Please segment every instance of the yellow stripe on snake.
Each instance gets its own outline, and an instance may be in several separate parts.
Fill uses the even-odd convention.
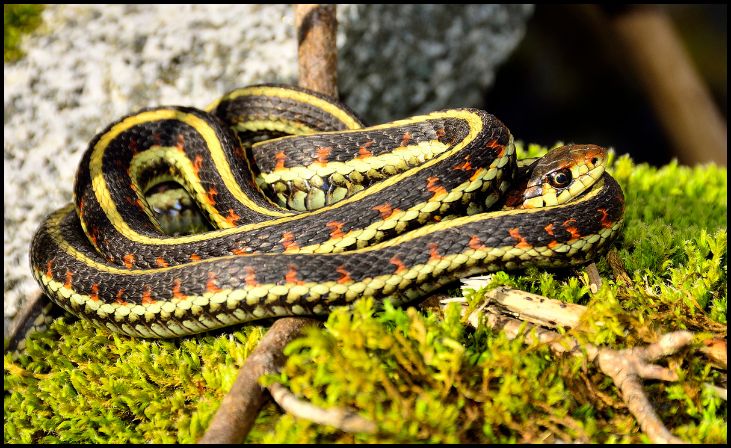
[[[91,141],[77,171],[73,203],[50,215],[35,234],[30,252],[33,274],[48,296],[63,308],[112,331],[140,337],[178,337],[267,317],[326,314],[331,308],[368,296],[398,303],[410,302],[460,277],[490,271],[538,267],[562,267],[586,263],[605,250],[622,225],[624,197],[616,181],[604,171],[607,150],[593,145],[571,145],[558,148],[524,168],[518,168],[512,134],[496,117],[477,109],[450,109],[366,128],[346,106],[315,93],[287,86],[263,85],[234,90],[204,110],[185,107],[160,107],[143,110],[111,124]],[[167,234],[149,205],[146,194],[163,181],[180,183],[212,226],[208,232],[178,236]]]

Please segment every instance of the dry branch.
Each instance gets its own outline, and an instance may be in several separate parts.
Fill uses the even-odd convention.
[[[273,398],[285,411],[296,417],[308,420],[318,424],[332,426],[342,431],[352,433],[364,433],[371,434],[375,433],[377,429],[374,423],[354,413],[344,409],[337,408],[323,409],[297,397],[283,385],[274,382],[269,388]]]
[[[547,344],[556,355],[571,353],[578,356],[585,352],[589,361],[594,363],[613,380],[629,410],[635,417],[648,438],[655,443],[684,443],[668,430],[659,418],[642,387],[641,379],[649,379],[667,381],[677,381],[677,374],[671,370],[651,363],[675,353],[693,342],[693,333],[686,331],[671,332],[660,337],[658,341],[645,347],[636,347],[620,350],[607,349],[588,344],[581,345],[574,339],[544,328],[535,327],[533,332],[524,333],[528,342],[539,342]],[[555,326],[552,306],[561,306],[553,303],[557,301],[544,297],[531,294],[530,300],[525,300],[527,292],[498,287],[485,295],[491,304],[470,314],[467,322],[476,327],[483,316],[485,324],[494,329],[504,331],[511,339],[523,334],[524,321],[505,316],[506,313],[524,316],[530,313],[530,321],[541,325],[541,321],[550,326]],[[582,310],[582,306],[574,305],[568,311],[571,315]],[[578,322],[580,313],[569,318]],[[722,396],[726,392],[721,389],[717,393]]]

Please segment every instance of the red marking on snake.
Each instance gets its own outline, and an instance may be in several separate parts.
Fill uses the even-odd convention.
[[[364,159],[372,156],[372,152],[371,152],[367,149],[375,143],[374,139],[369,141],[364,144],[364,145],[359,147],[359,153],[358,158],[360,159]]]
[[[194,160],[193,167],[194,172],[197,178],[202,165],[203,161],[203,159],[201,155],[196,155]]]
[[[216,274],[213,272],[209,272],[208,275],[208,279],[206,284],[206,288],[207,292],[209,292],[213,293],[221,291],[221,289],[217,286],[216,281]]]
[[[412,135],[408,131],[404,133],[400,146],[403,147],[407,146],[410,142],[412,138]]]
[[[151,292],[151,288],[149,285],[145,285],[142,296],[141,301],[142,304],[144,305],[148,304],[152,304],[156,302],[152,297]]]
[[[234,149],[234,155],[236,159],[243,160],[245,159],[245,152],[243,148],[239,145],[236,145]]]
[[[345,267],[341,265],[335,271],[342,275],[341,276],[337,281],[337,283],[341,284],[348,283],[352,282],[352,279],[349,273],[345,268]]]
[[[240,218],[240,216],[236,214],[233,210],[234,209],[229,209],[229,212],[226,218],[226,222],[233,226],[235,226]]]
[[[134,205],[138,207],[139,209],[144,210],[144,205],[141,199],[139,197],[135,200]]]
[[[178,134],[177,139],[176,147],[179,151],[183,152],[184,150],[184,144],[185,146],[184,138],[183,134]]]
[[[207,196],[207,202],[213,207],[216,203],[215,196],[219,195],[218,194],[217,189],[216,191],[215,187],[211,187],[208,191]]]
[[[169,265],[164,258],[160,257],[157,257],[155,262],[157,266],[164,268],[168,267]]]
[[[500,148],[498,149],[500,149],[496,156],[498,158],[500,158],[504,156],[506,149],[507,148],[503,145],[499,144],[497,140],[495,139],[490,139],[485,145],[485,147],[492,149]]]
[[[440,196],[446,195],[447,193],[446,189],[442,186],[436,184],[439,182],[439,178],[435,176],[430,176],[427,180],[427,187],[426,185],[427,190],[433,193],[432,200]]]
[[[293,283],[299,285],[305,284],[304,283],[304,281],[298,279],[297,276],[297,271],[296,266],[290,264],[289,269],[289,270],[285,276],[285,281],[288,283]]]
[[[522,249],[525,249],[533,247],[532,245],[527,242],[525,238],[520,235],[519,230],[518,228],[514,228],[509,230],[509,233],[511,237],[515,238],[518,242],[515,246]]]
[[[384,203],[384,204],[373,207],[372,209],[379,212],[383,220],[387,219],[394,213],[401,210],[396,208],[396,209],[392,207],[390,203]]]
[[[47,263],[47,265],[46,276],[52,279],[53,279],[53,274],[52,270],[53,260],[49,260]]]
[[[248,247],[244,247],[242,248],[233,248],[231,251],[232,254],[237,255],[245,255],[250,252],[250,249]]]
[[[369,151],[363,147],[360,147],[359,150],[358,157],[356,158],[360,159],[364,159],[372,156],[372,152]]]
[[[153,135],[153,140],[155,145],[160,146],[161,142],[161,136],[159,132],[155,132]]]
[[[480,239],[475,235],[472,235],[468,243],[469,247],[474,250],[478,250],[483,248],[485,247],[482,243]]]
[[[255,271],[254,267],[250,266],[246,266],[244,269],[245,273],[245,282],[246,286],[253,287],[257,286],[259,284],[256,280]]]
[[[550,223],[544,227],[544,229],[549,235],[554,236],[553,227],[553,223]]]
[[[469,161],[470,156],[468,155],[467,155],[464,162],[458,164],[452,167],[452,170],[471,171],[473,168],[470,162]]]
[[[548,246],[550,249],[554,249],[556,247],[560,245],[555,239],[548,244]]]
[[[135,260],[135,256],[132,254],[127,253],[129,254],[124,255],[123,260],[124,266],[128,269],[132,269],[134,266]]]
[[[320,147],[316,148],[316,162],[323,166],[327,164],[329,156],[332,151],[332,147]]]
[[[201,259],[201,257],[197,254],[194,253],[189,256],[191,257],[189,257],[191,261],[200,261]]]
[[[608,213],[606,209],[602,208],[596,210],[602,214],[602,216],[600,220],[601,223],[603,228],[611,228],[613,224],[613,222],[612,221],[608,219]]]
[[[99,286],[97,283],[93,283],[95,284],[92,284],[90,298],[94,301],[99,301]]]
[[[280,170],[285,168],[284,163],[285,165],[286,158],[286,154],[282,151],[280,151],[275,154],[276,165],[275,163],[275,170]]]
[[[174,284],[172,290],[173,298],[179,300],[183,300],[188,297],[183,292],[182,294],[181,286],[182,282],[179,278],[175,278],[174,280]]]
[[[331,238],[341,238],[346,235],[342,232],[342,227],[344,226],[344,222],[338,221],[331,221],[325,224],[330,230],[330,234]]]
[[[64,287],[68,289],[71,289],[72,285],[72,279],[73,275],[72,272],[67,270],[65,276],[65,280]]]
[[[137,139],[133,137],[132,137],[129,142],[128,147],[133,155],[136,155],[138,152],[138,146]]]
[[[119,289],[116,295],[115,300],[116,303],[122,305],[127,304],[127,303],[123,298],[125,291],[125,290],[126,289],[123,288]]]
[[[436,136],[438,140],[440,140],[445,137],[446,133],[445,129],[443,128],[441,128],[436,130]]]
[[[429,261],[437,261],[443,259],[443,255],[442,257],[438,252],[438,245],[435,243],[429,243],[428,245],[430,252],[430,256]]]
[[[572,239],[576,239],[581,237],[581,235],[577,228],[573,226],[571,226],[571,223],[575,223],[576,221],[574,218],[570,218],[563,223],[564,228],[571,234]]]
[[[481,177],[483,172],[484,172],[484,168],[478,168],[472,175],[470,178],[470,181],[474,181],[473,182]]]
[[[390,263],[395,265],[396,267],[395,273],[400,273],[406,270],[407,269],[403,262],[402,262],[398,256],[393,256],[389,261]]]
[[[294,235],[292,232],[284,232],[281,240],[280,241],[282,244],[285,250],[292,249],[294,250],[299,249],[299,245],[295,242]]]
[[[98,247],[97,243],[99,230],[97,227],[91,227],[88,237],[93,245],[96,247]]]

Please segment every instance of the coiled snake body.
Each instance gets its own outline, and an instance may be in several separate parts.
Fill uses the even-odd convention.
[[[606,248],[622,225],[624,198],[616,181],[604,172],[605,150],[592,145],[573,145],[554,150],[519,176],[512,135],[498,119],[479,109],[452,109],[366,128],[348,108],[320,95],[299,88],[265,85],[234,90],[204,111],[181,107],[163,107],[143,110],[113,123],[93,139],[81,162],[75,184],[75,202],[50,215],[34,236],[31,252],[33,274],[46,293],[62,307],[112,331],[140,337],[177,337],[266,317],[290,315],[315,315],[365,296],[405,303],[458,278],[475,273],[532,266],[557,267],[586,263]],[[147,191],[165,180],[173,180],[183,186],[214,229],[203,233],[172,237],[163,230],[147,201]]]

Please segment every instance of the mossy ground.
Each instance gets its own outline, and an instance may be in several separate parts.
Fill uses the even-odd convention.
[[[439,315],[411,308],[375,307],[371,300],[332,312],[322,329],[312,329],[288,347],[289,360],[281,375],[264,378],[264,382],[281,381],[298,395],[323,407],[349,407],[378,423],[379,436],[346,434],[283,414],[274,404],[266,406],[246,442],[541,442],[545,441],[646,442],[635,420],[623,404],[610,380],[582,358],[556,358],[547,347],[509,339],[484,327],[470,328],[461,318],[456,304]],[[5,356],[4,442],[46,443],[109,442],[124,443],[193,442],[201,436],[224,394],[229,390],[243,362],[267,328],[253,325],[209,335],[173,341],[146,341],[111,335],[72,318],[57,319],[49,331],[32,336],[22,357]],[[692,168],[672,164],[659,168],[633,164],[628,157],[614,159],[610,170],[622,186],[626,199],[626,224],[615,248],[629,275],[629,284],[617,280],[605,258],[597,263],[605,285],[595,294],[589,294],[588,277],[582,269],[551,272],[532,270],[516,274],[497,273],[492,285],[503,284],[590,307],[580,326],[568,333],[581,341],[618,348],[653,342],[660,333],[682,329],[699,332],[699,342],[712,333],[726,335],[727,291],[727,170],[712,165]],[[681,374],[678,383],[643,382],[660,416],[675,435],[691,442],[726,443],[727,405],[702,385],[721,381],[727,373],[716,368],[694,348],[660,362]],[[534,155],[542,149],[531,145],[528,152]],[[470,300],[479,300],[479,293],[469,295]]]

